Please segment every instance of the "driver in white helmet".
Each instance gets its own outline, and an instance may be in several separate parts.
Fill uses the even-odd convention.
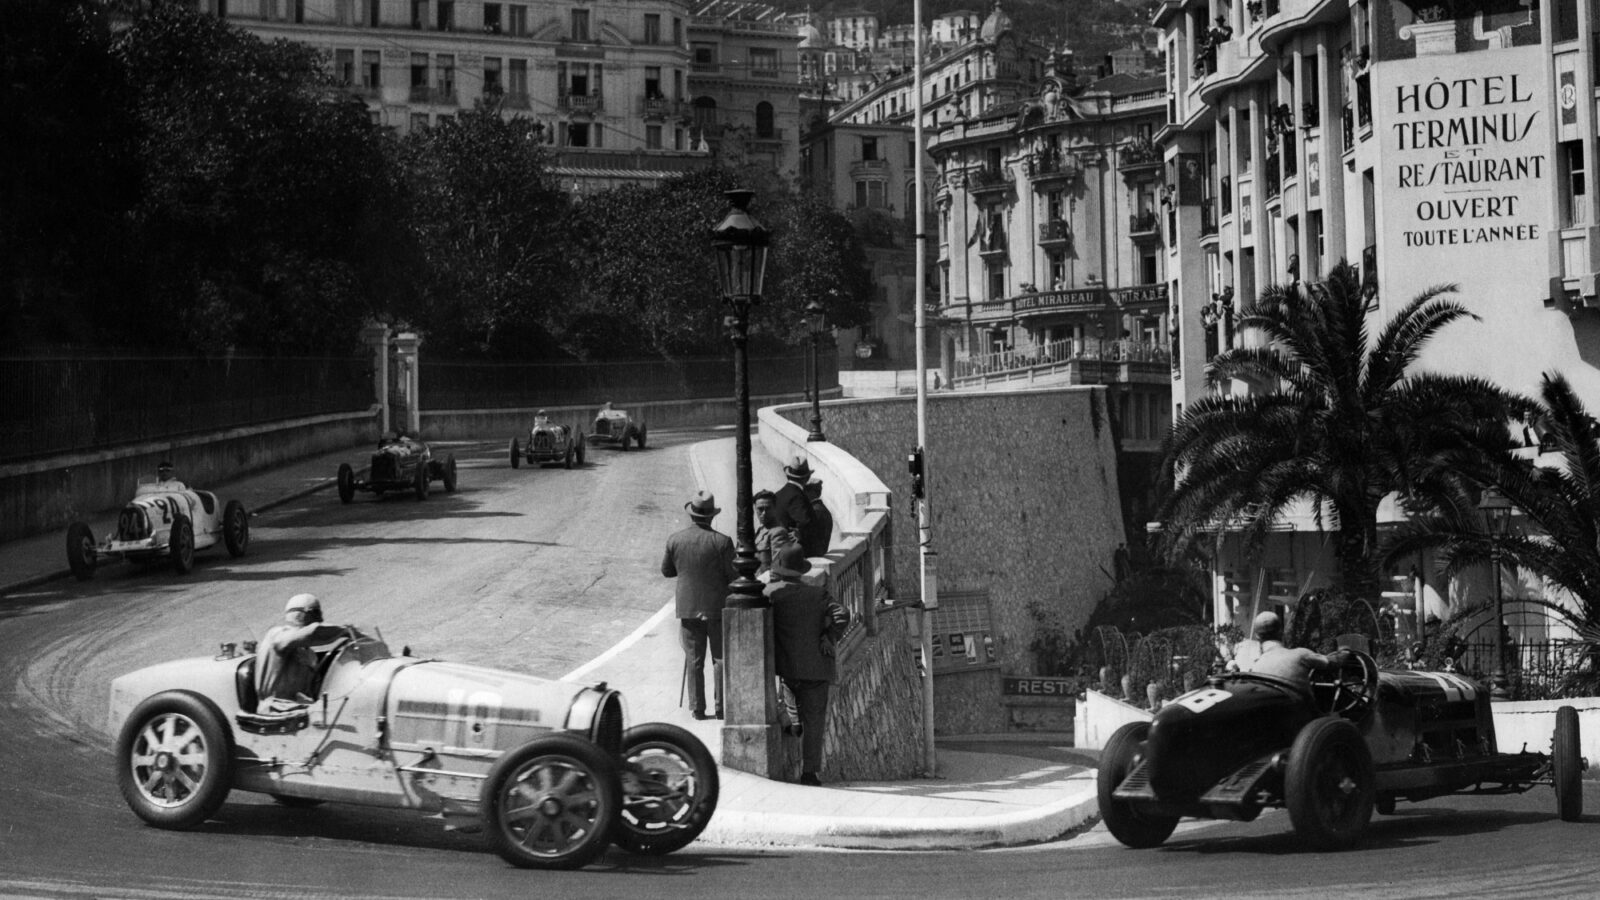
[[[1252,626],[1252,633],[1259,647],[1259,654],[1250,659],[1247,654],[1241,654],[1238,663],[1240,671],[1275,677],[1309,690],[1311,671],[1337,669],[1349,658],[1350,651],[1341,649],[1332,654],[1322,655],[1303,647],[1289,648],[1282,643],[1283,623],[1277,614],[1269,611],[1257,615]]]
[[[301,593],[290,598],[284,609],[284,621],[267,632],[257,649],[258,709],[265,710],[310,703],[318,658],[314,649],[349,633],[345,626],[323,624],[319,598],[313,594]]]

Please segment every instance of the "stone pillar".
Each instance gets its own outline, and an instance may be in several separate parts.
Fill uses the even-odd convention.
[[[774,657],[771,608],[730,608],[723,610],[724,640],[723,748],[722,765],[765,777],[779,777],[782,772],[781,739],[777,728]]]
[[[421,339],[416,333],[407,331],[397,334],[394,339],[400,371],[401,389],[406,405],[404,422],[397,423],[397,427],[403,428],[408,435],[416,436],[420,434],[420,414],[418,362]]]
[[[373,386],[375,402],[379,409],[379,434],[387,434],[391,428],[388,395],[388,348],[389,330],[387,326],[376,322],[369,322],[361,331],[362,341],[369,349],[373,356]]]

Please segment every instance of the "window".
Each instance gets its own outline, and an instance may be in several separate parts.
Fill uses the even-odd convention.
[[[1005,273],[1003,265],[997,262],[992,262],[987,265],[987,290],[986,299],[993,300],[999,300],[1004,298],[1005,290]],[[1003,332],[997,332],[1000,336],[996,350],[1005,350]]]
[[[369,89],[377,89],[381,87],[381,57],[379,51],[368,50],[362,52],[362,86]]]
[[[578,96],[587,96],[589,92],[589,67],[585,64],[572,64],[570,70],[570,79],[568,83],[568,94]]]
[[[589,147],[590,127],[588,123],[572,122],[567,124],[564,145],[574,147]]]
[[[1250,130],[1250,119],[1248,111],[1242,109],[1239,113],[1237,133],[1239,137],[1238,143],[1239,157],[1239,172],[1244,173],[1250,173],[1252,164],[1252,155],[1253,137]]]
[[[661,125],[655,124],[646,125],[646,150],[659,150],[663,149],[662,144],[663,130]]]
[[[412,0],[411,7],[411,29],[421,29],[426,21],[427,4],[427,0]]]
[[[751,48],[749,52],[749,60],[751,73],[759,77],[777,77],[779,69],[779,60],[777,50],[772,48]]]
[[[867,205],[867,182],[863,180],[857,180],[855,183],[855,207],[864,209]]]
[[[1559,151],[1560,209],[1562,228],[1586,223],[1586,193],[1583,140],[1561,142]]]
[[[484,68],[483,75],[483,92],[487,97],[502,94],[505,87],[502,82],[501,58],[485,57],[483,64]]]
[[[660,44],[662,36],[661,27],[661,14],[650,13],[645,15],[644,44]]]
[[[773,105],[764,101],[757,104],[755,110],[755,136],[759,139],[772,139],[775,135]]]
[[[875,137],[861,137],[861,159],[865,161],[874,161],[878,160],[878,139]]]
[[[454,4],[453,0],[439,0],[437,7],[436,28],[440,31],[451,31],[455,30]]]
[[[699,97],[694,102],[694,124],[701,128],[715,126],[717,122],[717,111],[715,101],[708,97]]]
[[[717,61],[716,45],[707,43],[695,43],[692,48],[693,64],[701,66],[708,66],[715,65]]]
[[[440,55],[437,59],[437,87],[440,100],[444,102],[453,102],[455,97],[455,59],[453,55]]]
[[[366,24],[370,26],[376,27],[382,24],[381,13],[381,0],[366,0],[367,4],[367,13]]]
[[[661,87],[661,68],[657,66],[651,66],[645,68],[645,98],[657,100],[664,98]]]
[[[509,66],[508,93],[518,97],[526,97],[528,92],[527,83],[527,61],[522,59],[512,59]]]
[[[485,3],[483,13],[484,31],[491,34],[498,34],[502,32],[502,6],[498,3]]]
[[[1577,0],[1555,0],[1552,32],[1554,41],[1559,42],[1577,40],[1579,33]]]
[[[570,38],[575,41],[590,41],[589,18],[589,12],[585,10],[571,10],[571,27]]]
[[[429,62],[426,54],[412,53],[411,58],[411,78],[410,85],[414,94],[420,91],[425,93],[428,87]]]
[[[528,31],[527,22],[527,7],[523,5],[513,5],[509,7],[508,28],[510,34],[516,36],[526,36]]]
[[[686,139],[684,129],[680,127],[674,129],[674,140],[673,149],[677,151],[681,151],[685,150],[685,143]]]
[[[673,44],[676,46],[681,46],[683,42],[682,27],[682,23],[680,19],[674,18],[673,23]]]
[[[334,74],[339,83],[347,88],[355,85],[355,55],[353,50],[345,49],[336,49],[335,54],[335,61]]]
[[[429,116],[425,113],[414,113],[410,115],[409,126],[410,132],[418,132],[426,130],[429,126]]]

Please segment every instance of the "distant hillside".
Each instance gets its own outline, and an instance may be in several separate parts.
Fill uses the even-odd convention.
[[[1099,64],[1107,53],[1135,42],[1140,31],[1149,26],[1156,3],[1152,0],[1005,0],[1001,7],[1013,20],[1019,30],[1054,44],[1064,36],[1081,69]],[[803,13],[808,7],[823,17],[850,10],[864,10],[878,14],[882,26],[911,23],[914,15],[913,0],[869,0],[814,2],[803,0],[769,0],[775,7]],[[923,0],[923,16],[925,23],[946,12],[969,9],[986,17],[993,6],[992,0]]]

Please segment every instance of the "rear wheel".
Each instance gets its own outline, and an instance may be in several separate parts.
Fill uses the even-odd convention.
[[[139,704],[121,728],[116,751],[118,787],[130,807],[144,822],[165,829],[185,829],[200,824],[216,812],[227,797],[231,780],[230,768],[233,754],[231,735],[219,714],[208,702],[189,692],[171,691],[155,695]]]
[[[1179,820],[1177,816],[1151,815],[1140,812],[1128,801],[1118,799],[1113,795],[1116,789],[1141,760],[1150,727],[1149,722],[1133,722],[1122,726],[1113,734],[1102,752],[1097,778],[1098,801],[1100,810],[1108,831],[1126,846],[1141,849],[1159,846],[1173,833]]]
[[[66,549],[69,565],[74,576],[79,580],[88,580],[92,578],[97,564],[97,556],[92,531],[86,523],[74,522],[69,527],[66,539]]]
[[[637,433],[637,444],[640,449],[645,449],[646,445],[646,438],[647,434],[645,426],[640,426]]]
[[[1558,815],[1561,820],[1571,822],[1580,820],[1582,816],[1583,796],[1581,776],[1582,764],[1578,715],[1574,707],[1562,706],[1557,709],[1552,746],[1553,783]]]
[[[451,493],[455,492],[457,485],[457,463],[452,453],[446,459],[443,469],[443,475],[442,480],[447,493]]]
[[[1359,840],[1371,817],[1375,803],[1375,773],[1370,751],[1357,728],[1347,720],[1325,717],[1313,721],[1300,731],[1291,748],[1286,780],[1286,802],[1295,831],[1317,849],[1334,850],[1347,848]]]
[[[565,468],[570,470],[573,467],[575,451],[570,442],[564,455],[563,462]]]
[[[623,805],[612,836],[613,842],[632,853],[661,856],[687,846],[703,832],[716,808],[719,792],[719,778],[714,760],[701,741],[683,728],[663,723],[652,723],[631,728],[623,736],[624,791]]]
[[[426,500],[429,494],[429,479],[426,462],[419,462],[416,468],[414,480],[414,493],[418,501]]]
[[[342,503],[349,504],[353,499],[355,492],[355,479],[352,467],[347,462],[339,466],[337,478],[337,487],[338,495]]]
[[[510,443],[509,448],[509,454],[511,466],[514,470],[520,468],[521,462],[521,449],[519,439],[513,438]]]
[[[179,514],[174,520],[170,534],[169,555],[178,574],[187,574],[194,569],[194,539],[192,521],[187,517]]]
[[[237,558],[246,554],[249,543],[249,528],[248,515],[243,504],[237,500],[230,500],[226,506],[224,514],[223,528],[225,545],[231,556]]]
[[[608,846],[621,806],[621,789],[615,764],[609,756],[592,743],[571,735],[557,734],[535,739],[503,755],[492,767],[480,790],[480,803],[489,845],[509,863],[523,868],[577,869],[596,859]]]
[[[585,465],[586,455],[587,438],[580,432],[576,439],[576,462],[579,467]]]

